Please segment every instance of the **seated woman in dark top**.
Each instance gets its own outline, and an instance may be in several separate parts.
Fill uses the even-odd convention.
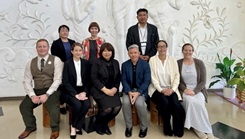
[[[73,58],[65,62],[64,66],[63,75],[63,83],[65,90],[64,97],[66,101],[67,105],[68,103],[72,110],[72,121],[70,135],[71,139],[75,139],[76,137],[76,133],[78,134],[82,134],[81,130],[83,124],[83,120],[90,106],[90,103],[88,97],[89,88],[88,83],[90,72],[89,74],[90,69],[87,60],[82,59],[80,58],[82,54],[82,45],[79,43],[74,43],[72,46],[71,50],[73,57]]]
[[[108,122],[114,118],[119,112],[121,108],[121,103],[118,92],[119,87],[120,83],[120,72],[119,65],[118,61],[114,59],[115,52],[113,46],[109,43],[103,43],[100,49],[100,58],[96,60],[92,66],[91,75],[91,79],[93,84],[91,89],[91,93],[93,97],[98,105],[99,109],[99,112],[96,118],[95,124],[94,126],[97,133],[101,135],[106,134],[110,135],[112,133],[111,132],[108,126]]]

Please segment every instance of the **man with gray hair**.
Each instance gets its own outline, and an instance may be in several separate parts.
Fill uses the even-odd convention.
[[[145,97],[148,96],[148,87],[150,83],[150,69],[149,64],[145,61],[139,58],[140,54],[138,45],[134,44],[128,47],[128,54],[130,58],[130,59],[123,63],[122,66],[122,72],[121,79],[123,87],[123,97],[122,101],[123,101],[122,109],[125,121],[126,126],[125,135],[126,137],[130,137],[132,134],[132,118],[131,107],[133,104],[136,108],[140,121],[140,128],[139,137],[144,138],[147,134],[147,128],[148,124],[147,119],[147,111],[145,105]]]

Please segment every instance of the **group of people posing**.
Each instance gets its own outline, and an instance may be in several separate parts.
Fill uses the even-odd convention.
[[[27,64],[24,75],[24,89],[28,93],[20,105],[20,111],[26,127],[23,133],[20,134],[19,139],[23,139],[36,130],[36,119],[33,113],[33,109],[44,103],[50,115],[50,126],[52,131],[49,139],[56,139],[59,135],[59,124],[60,104],[67,103],[72,111],[72,120],[70,128],[70,138],[75,139],[78,134],[82,134],[82,127],[86,113],[93,104],[93,99],[97,103],[99,110],[94,123],[94,128],[97,133],[101,135],[105,134],[109,135],[112,134],[108,125],[109,121],[116,117],[122,108],[126,128],[125,133],[126,138],[132,135],[132,116],[131,109],[133,104],[136,108],[138,116],[140,120],[140,128],[139,137],[144,138],[147,134],[148,126],[146,100],[150,98],[156,105],[157,109],[164,121],[163,128],[163,133],[167,136],[173,136],[182,137],[184,133],[184,127],[189,129],[193,128],[194,132],[202,139],[213,139],[212,129],[208,117],[208,113],[204,103],[207,102],[207,94],[205,86],[206,82],[206,72],[204,64],[201,60],[192,57],[194,50],[192,44],[187,43],[183,45],[182,50],[184,58],[177,61],[171,56],[167,54],[168,45],[166,41],[159,39],[157,29],[154,25],[147,23],[148,15],[147,9],[142,8],[137,11],[137,15],[138,23],[128,29],[126,44],[128,55],[130,59],[122,63],[120,71],[119,63],[115,58],[115,51],[113,46],[102,38],[97,36],[100,31],[100,27],[96,22],[92,22],[87,29],[92,35],[80,43],[74,41],[68,38],[69,31],[69,27],[65,25],[60,26],[58,30],[60,38],[54,41],[51,47],[51,56],[49,53],[49,44],[47,40],[43,39],[38,40],[36,44],[36,48],[38,56],[34,58]],[[119,91],[120,82],[123,85],[122,97],[120,100]],[[172,127],[170,120],[172,115]]]

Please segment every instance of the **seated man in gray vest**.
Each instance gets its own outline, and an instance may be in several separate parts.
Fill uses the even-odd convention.
[[[145,61],[139,58],[140,54],[138,45],[134,44],[128,47],[128,54],[130,58],[130,59],[123,63],[122,66],[122,71],[121,79],[123,87],[123,103],[122,108],[125,121],[126,125],[125,136],[129,138],[132,134],[132,117],[131,106],[134,105],[137,111],[138,116],[140,120],[140,128],[139,137],[144,138],[147,134],[147,127],[148,123],[147,118],[147,111],[145,105],[145,97],[148,96],[148,85],[149,87],[151,77],[149,64]]]
[[[25,90],[27,94],[23,101],[21,103],[19,107],[24,123],[26,127],[23,133],[20,134],[18,138],[23,139],[27,137],[30,133],[35,131],[37,127],[36,124],[36,119],[33,113],[33,109],[40,105],[45,103],[46,108],[50,116],[50,124],[52,131],[50,139],[54,139],[58,138],[59,134],[59,103],[60,93],[57,89],[62,81],[63,62],[57,57],[48,54],[49,50],[49,46],[48,41],[44,39],[41,39],[36,42],[36,48],[38,56],[34,58],[29,62],[27,64],[26,68],[25,68],[23,84]]]

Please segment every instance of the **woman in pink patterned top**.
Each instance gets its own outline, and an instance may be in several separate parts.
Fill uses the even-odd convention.
[[[91,22],[88,28],[89,33],[90,31],[91,36],[88,38],[82,41],[83,53],[82,58],[88,60],[90,65],[91,66],[97,58],[100,58],[99,52],[100,54],[100,48],[103,43],[105,43],[105,40],[102,38],[97,36],[97,35],[100,31],[100,27],[99,27],[98,23],[94,22]],[[91,104],[87,115],[92,115],[93,113],[94,106],[93,101],[94,103],[92,96],[89,96],[90,102]],[[90,83],[91,85],[91,80]]]
[[[83,49],[83,58],[87,60],[92,64],[95,59],[100,57],[99,54],[101,45],[106,41],[102,38],[97,36],[97,35],[100,31],[100,28],[98,24],[99,23],[93,22],[92,21],[88,28],[89,33],[90,31],[91,36],[88,38],[82,41]]]

